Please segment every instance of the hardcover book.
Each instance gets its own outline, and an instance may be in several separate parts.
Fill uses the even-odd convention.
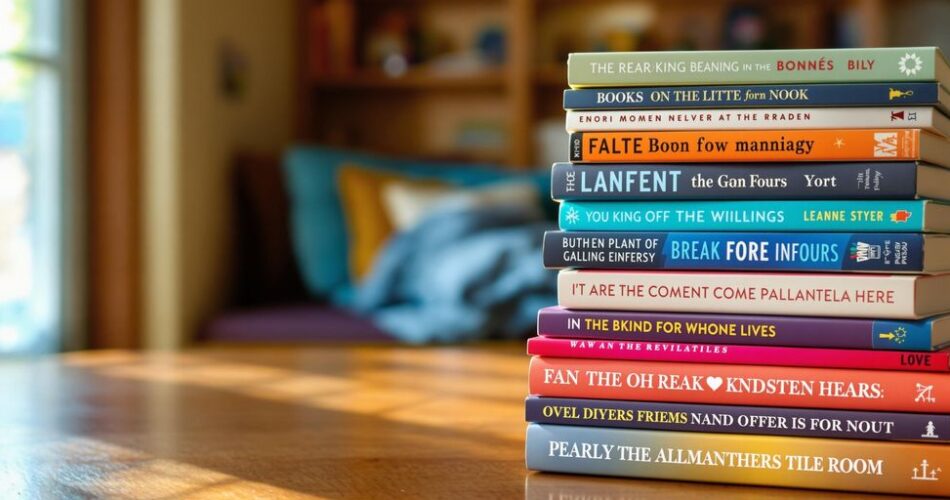
[[[892,319],[921,319],[950,311],[950,274],[926,276],[902,275],[858,274],[670,271],[606,271],[565,269],[558,273],[558,292],[559,306],[573,309],[654,311],[844,317]]]
[[[946,88],[935,82],[905,83],[899,82],[861,84],[727,85],[622,88],[567,89],[563,95],[563,107],[568,110],[577,109],[651,109],[702,108],[824,106],[934,106],[946,111],[950,108],[950,93]]]
[[[899,48],[713,51],[615,52],[589,53],[573,53],[568,55],[568,85],[573,88],[663,85],[712,84],[858,82],[920,82],[935,81],[946,85],[950,80],[950,67],[937,47],[906,47]]]
[[[552,168],[551,189],[553,199],[581,201],[707,200],[757,199],[762,200],[797,199],[909,199],[923,198],[950,200],[950,169],[919,162],[801,162],[797,163],[679,164],[618,164],[598,165],[555,163]]]
[[[950,271],[950,237],[942,235],[925,235],[917,233],[773,233],[625,232],[547,231],[543,241],[543,262],[546,268],[633,269],[669,269],[744,270],[748,269],[792,271],[923,273],[932,274]]]
[[[528,340],[528,354],[550,357],[628,360],[633,361],[651,361],[804,367],[935,372],[950,372],[950,355],[947,351],[927,352],[839,349],[734,345],[700,343],[652,342],[556,338],[540,336]]]
[[[729,345],[753,345],[852,349],[877,349],[907,351],[932,351],[950,343],[950,316],[941,316],[919,321],[881,320],[851,318],[778,316],[611,311],[571,310],[558,307],[547,307],[539,311],[537,332],[540,336],[625,341],[711,343]]]
[[[749,201],[561,202],[559,212],[560,229],[570,231],[738,231],[761,232],[790,231],[825,232],[925,232],[950,233],[950,205],[929,201],[866,201],[783,201]]]
[[[674,431],[774,435],[892,441],[916,441],[934,443],[950,443],[950,416],[937,414],[854,411],[768,407],[689,404],[679,403],[533,397],[526,398],[526,421],[546,424]]]
[[[533,357],[529,363],[529,390],[531,395],[555,397],[758,406],[933,413],[950,413],[950,384],[946,384],[947,375],[943,373],[772,366],[758,366],[753,369],[744,365],[605,360]]]
[[[950,486],[945,476],[950,470],[950,447],[915,443],[887,443],[874,441],[658,431],[537,424],[529,424],[526,439],[526,466],[532,470],[567,473],[772,486],[870,492],[879,493],[944,496],[950,495]]]
[[[720,109],[567,111],[566,128],[568,132],[622,131],[702,130],[837,129],[898,128],[911,128],[922,129],[944,136],[950,135],[950,120],[934,107],[878,107],[874,108],[787,108],[765,109],[748,108]]]
[[[921,160],[941,166],[950,166],[950,140],[918,129],[864,129],[796,130],[771,129],[767,130],[627,132],[576,132],[571,134],[569,146],[570,161],[577,163],[630,163],[649,162],[668,163],[691,162],[836,161],[888,161]]]

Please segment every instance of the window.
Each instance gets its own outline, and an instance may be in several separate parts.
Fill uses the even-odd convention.
[[[62,52],[62,0],[0,0],[0,353],[19,352],[41,352],[55,350],[61,345],[62,276],[63,200],[62,196],[64,136],[64,60]]]

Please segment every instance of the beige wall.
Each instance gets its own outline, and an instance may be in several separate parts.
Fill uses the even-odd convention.
[[[230,170],[232,157],[238,151],[278,152],[290,142],[292,122],[295,7],[294,0],[143,0],[144,129],[145,200],[143,217],[145,233],[144,327],[147,346],[164,348],[178,346],[192,338],[206,319],[223,304],[229,293],[232,258]],[[230,45],[245,59],[245,79],[242,96],[229,100],[219,89],[219,57],[223,45]]]

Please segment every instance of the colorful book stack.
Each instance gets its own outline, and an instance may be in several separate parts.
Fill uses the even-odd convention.
[[[539,312],[538,337],[529,340],[531,397],[527,398],[527,466],[542,471],[907,494],[950,495],[950,351],[940,350],[950,339],[950,298],[950,176],[949,66],[936,47],[825,50],[571,54],[568,64],[570,90],[564,96],[572,162],[553,166],[552,196],[560,202],[560,229],[544,236],[544,263],[559,271],[559,305]]]

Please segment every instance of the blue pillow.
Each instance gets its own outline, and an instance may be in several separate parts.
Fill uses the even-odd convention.
[[[310,293],[316,297],[327,298],[338,305],[347,305],[353,295],[348,263],[349,247],[345,223],[337,185],[338,168],[346,164],[356,164],[366,168],[399,173],[410,177],[431,178],[462,186],[473,186],[510,179],[525,179],[536,183],[545,205],[551,205],[546,195],[550,187],[550,171],[513,172],[486,165],[421,163],[417,161],[395,159],[331,148],[307,146],[291,148],[284,158],[285,181],[289,195],[292,244],[304,284]]]

